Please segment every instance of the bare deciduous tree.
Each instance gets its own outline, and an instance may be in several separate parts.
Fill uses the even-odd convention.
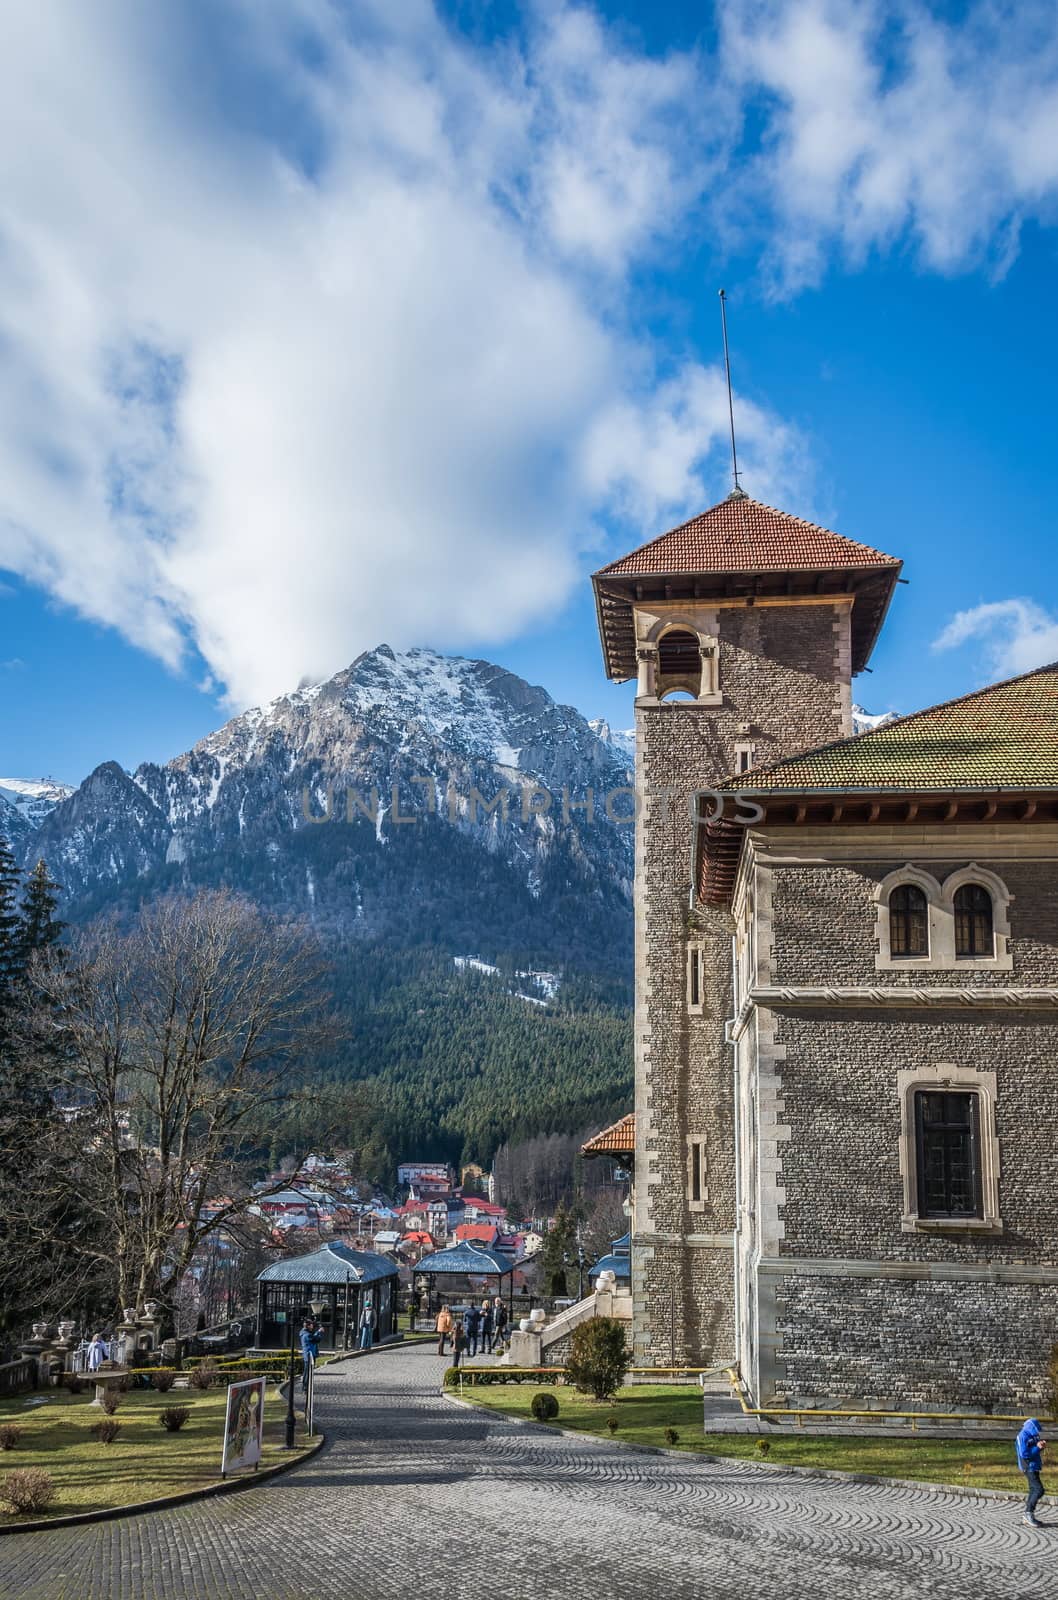
[[[243,1214],[255,1198],[246,1181],[248,1167],[267,1145],[268,1118],[300,1092],[289,1085],[291,1066],[319,1046],[328,1027],[322,957],[302,927],[268,918],[248,900],[225,892],[201,892],[190,898],[174,896],[149,904],[126,930],[113,919],[102,920],[72,938],[63,963],[42,961],[36,979],[40,997],[26,1046],[48,1076],[61,1114],[52,1118],[26,1182],[22,1235],[55,1259],[54,1206],[38,1203],[42,1185],[66,1192],[61,1246],[69,1273],[110,1282],[121,1305],[141,1307],[150,1298],[172,1307],[182,1277],[207,1235]]]

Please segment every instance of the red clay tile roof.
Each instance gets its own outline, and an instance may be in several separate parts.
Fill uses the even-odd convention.
[[[739,601],[844,595],[852,597],[852,669],[859,672],[866,665],[901,570],[901,562],[871,547],[744,496],[732,496],[689,521],[661,535],[595,573],[592,578],[607,675],[621,682],[636,675],[636,651],[633,606],[641,602],[695,600]]]
[[[603,568],[597,576],[629,576],[670,573],[711,572],[814,571],[841,568],[900,567],[896,559],[866,545],[851,540],[815,524],[752,499],[732,496],[679,526],[652,539],[638,549]]]
[[[722,787],[750,792],[816,789],[913,791],[917,789],[1058,789],[1058,663],[895,720],[883,727],[729,778]]]
[[[498,1234],[498,1229],[495,1223],[462,1223],[455,1228],[455,1238],[460,1241],[471,1241],[482,1242],[488,1245],[493,1244]]]
[[[635,1145],[635,1113],[629,1113],[617,1122],[591,1138],[581,1148],[581,1153],[586,1156],[607,1155],[634,1155]]]

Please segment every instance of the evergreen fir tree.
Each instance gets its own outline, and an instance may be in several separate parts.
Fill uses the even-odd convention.
[[[27,879],[22,902],[19,940],[21,963],[23,967],[33,952],[47,949],[57,941],[65,926],[56,916],[60,886],[50,876],[45,862],[40,859]]]
[[[18,897],[20,874],[11,847],[0,833],[0,1065],[6,1050],[6,1039],[10,1033],[16,983],[21,965],[21,945],[22,919],[19,915]]]
[[[5,1020],[14,1002],[14,989],[21,966],[22,919],[19,912],[18,897],[20,874],[12,851],[5,837],[0,833],[0,1042],[5,1032]]]
[[[539,1253],[539,1280],[543,1293],[554,1296],[565,1296],[569,1291],[569,1280],[577,1265],[577,1226],[575,1217],[565,1205],[560,1205],[555,1214],[552,1226]]]

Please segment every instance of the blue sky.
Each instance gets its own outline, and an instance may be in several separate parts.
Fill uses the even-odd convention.
[[[178,753],[236,709],[333,670],[376,642],[421,643],[498,660],[590,713],[630,721],[630,692],[604,682],[587,575],[597,565],[719,498],[729,488],[716,288],[728,289],[741,452],[748,491],[903,557],[907,576],[858,697],[869,709],[907,711],[1058,656],[1055,249],[1058,187],[1058,59],[1052,7],[890,7],[839,0],[746,0],[714,12],[692,5],[377,4],[289,0],[267,9],[227,0],[168,9],[53,0],[31,22],[8,12],[0,31],[0,773],[77,780],[107,757],[129,765]]]

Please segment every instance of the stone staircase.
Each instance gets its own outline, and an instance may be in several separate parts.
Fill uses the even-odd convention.
[[[627,1334],[631,1332],[632,1296],[629,1290],[602,1290],[593,1293],[551,1318],[538,1329],[526,1333],[517,1328],[511,1333],[510,1348],[497,1364],[511,1366],[562,1366],[568,1356],[570,1339],[575,1328],[593,1317],[611,1317],[627,1323]]]

